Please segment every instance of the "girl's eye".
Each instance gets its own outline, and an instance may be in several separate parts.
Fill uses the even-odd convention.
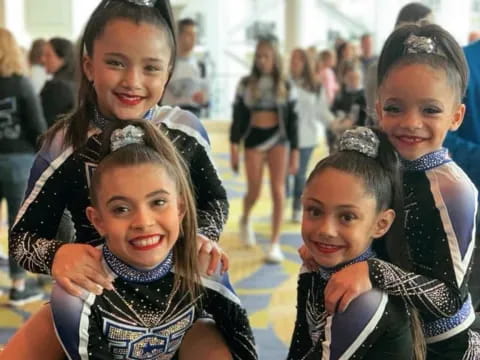
[[[126,206],[117,206],[113,208],[112,211],[115,215],[122,215],[128,213],[130,209]]]
[[[153,200],[153,205],[155,206],[163,207],[161,206],[163,206],[168,202],[164,199],[155,199],[157,200]]]
[[[106,61],[106,64],[111,66],[114,67],[123,67],[123,63],[120,61],[112,59],[110,59]]]
[[[386,105],[385,107],[384,105],[383,111],[387,113],[399,113],[401,108],[395,105]]]
[[[356,215],[352,213],[345,213],[340,215],[341,221],[344,223],[349,223],[356,219],[357,219]]]
[[[428,107],[423,110],[426,114],[431,115],[433,115],[438,114],[442,112],[441,109],[440,109],[436,107]]]
[[[161,71],[161,67],[153,65],[148,65],[144,67],[147,72],[156,72]]]
[[[317,207],[312,206],[305,208],[305,212],[308,213],[309,216],[313,217],[317,217],[321,215],[322,211]]]

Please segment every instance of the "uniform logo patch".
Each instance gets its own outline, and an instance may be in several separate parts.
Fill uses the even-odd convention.
[[[114,359],[151,360],[162,360],[171,359],[179,347],[184,335],[193,323],[195,312],[194,307],[191,308],[171,321],[156,328],[148,328],[131,326],[120,322],[105,318],[103,320],[103,333],[107,337],[111,354]]]

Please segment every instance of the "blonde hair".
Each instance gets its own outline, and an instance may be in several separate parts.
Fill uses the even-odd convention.
[[[0,76],[5,77],[9,77],[15,75],[25,75],[26,71],[26,60],[19,46],[11,32],[4,28],[0,28]]]

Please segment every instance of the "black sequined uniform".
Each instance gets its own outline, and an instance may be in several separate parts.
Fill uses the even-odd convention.
[[[428,347],[428,359],[459,359],[467,360],[480,359],[480,336],[469,329],[475,319],[475,315],[468,290],[468,280],[472,267],[472,256],[474,247],[475,221],[477,209],[477,190],[465,173],[450,159],[446,149],[441,149],[413,161],[405,161],[404,189],[405,203],[405,227],[406,237],[413,263],[413,272],[407,272],[394,265],[378,259],[369,259],[370,276],[373,286],[383,289],[390,295],[402,297],[419,310],[424,326],[424,331]]]
[[[151,271],[142,271],[131,267],[103,247],[105,269],[115,278],[113,291],[105,291],[99,296],[87,292],[83,299],[69,295],[60,286],[55,285],[52,292],[51,305],[56,333],[69,359],[109,360],[113,359],[158,360],[175,359],[179,348],[185,334],[199,316],[206,313],[213,317],[235,360],[253,360],[257,358],[253,336],[246,313],[231,286],[226,274],[202,278],[202,291],[197,298],[192,299],[175,285],[175,276],[172,253],[160,264]]]
[[[332,269],[321,269],[314,273],[303,268],[299,277],[297,292],[297,317],[287,360],[326,359],[332,360],[343,359],[389,360],[403,360],[410,359],[412,354],[412,339],[410,329],[410,323],[404,302],[400,299],[393,297],[389,297],[385,291],[377,289],[373,289],[361,295],[351,302],[345,312],[331,315],[325,311],[324,290],[332,274],[351,264],[371,258],[374,254],[371,250],[367,250],[364,254],[346,264],[340,265]]]
[[[90,178],[100,159],[102,132],[106,120],[97,116],[89,133],[87,143],[75,151],[72,147],[63,148],[63,134],[59,131],[50,146],[44,146],[38,154],[32,168],[25,200],[18,214],[16,222],[10,234],[10,253],[21,266],[32,272],[49,274],[56,251],[65,243],[55,239],[60,220],[65,209],[71,211],[76,233],[76,241],[96,246],[104,242],[88,220],[85,213],[86,207],[90,205],[89,192]],[[198,215],[199,233],[217,242],[228,215],[228,203],[225,190],[211,159],[209,139],[205,129],[198,119],[186,111],[165,106],[152,109],[148,115],[171,140],[188,165],[194,189]]]

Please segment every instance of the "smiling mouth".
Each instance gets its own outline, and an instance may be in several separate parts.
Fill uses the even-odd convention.
[[[403,143],[410,144],[416,144],[421,142],[425,140],[424,138],[416,136],[399,135],[394,137],[398,138],[397,139]]]
[[[313,242],[313,244],[318,251],[322,253],[329,254],[334,253],[341,250],[345,248],[345,246],[334,245],[330,244],[324,243]]]
[[[118,98],[120,102],[126,105],[131,105],[129,106],[138,105],[144,98],[144,97],[136,95],[132,95],[121,93],[114,93],[117,98]]]
[[[128,241],[129,243],[134,249],[142,251],[153,249],[161,244],[163,239],[164,239],[164,235],[152,235],[148,236],[138,237]]]

